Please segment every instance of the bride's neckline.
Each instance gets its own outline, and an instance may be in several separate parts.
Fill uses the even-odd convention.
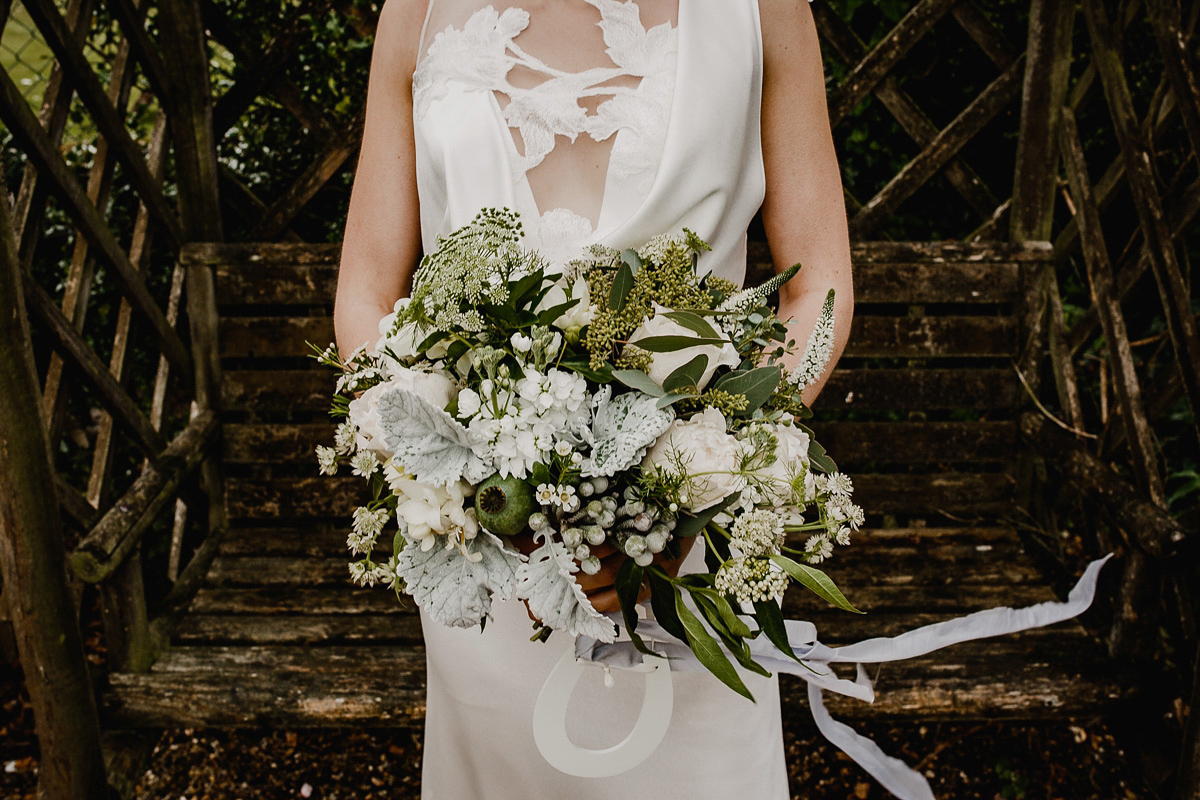
[[[507,146],[516,184],[525,183],[541,216],[563,209],[561,205],[543,213],[527,176],[559,143],[560,135],[574,142],[581,132],[610,148],[594,220],[581,214],[597,238],[619,225],[608,212],[609,190],[614,180],[638,180],[643,200],[650,190],[665,139],[678,70],[678,19],[647,28],[641,21],[639,5],[618,0],[584,0],[601,14],[596,24],[603,31],[605,52],[611,63],[574,71],[556,68],[528,52],[516,41],[529,25],[530,12],[516,5],[498,11],[491,3],[474,10],[461,25],[445,25],[430,41],[418,60],[413,80],[415,118],[422,118],[430,102],[445,94],[446,81],[457,81],[477,90],[489,90],[502,123],[510,130]],[[515,86],[508,75],[517,66],[546,77],[536,85]],[[580,99],[606,97],[590,114],[583,110]],[[612,84],[619,78],[638,78],[637,86]]]

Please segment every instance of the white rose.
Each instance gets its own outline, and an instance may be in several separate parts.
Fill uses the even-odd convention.
[[[425,372],[402,367],[398,367],[393,370],[387,383],[388,386],[397,387],[412,392],[439,409],[444,409],[458,394],[458,386],[444,373],[439,371]]]
[[[690,477],[684,484],[687,497],[684,506],[695,512],[702,511],[746,487],[745,477],[737,473],[741,443],[726,432],[726,420],[721,411],[708,407],[688,420],[675,420],[650,449],[643,461],[643,467],[670,472],[676,472],[676,464],[681,463]]]
[[[708,356],[708,364],[696,388],[703,390],[717,368],[722,365],[736,367],[741,359],[732,343],[727,341],[722,345],[702,344],[673,351],[652,353],[648,374],[653,381],[661,386],[666,378],[676,369],[702,354]],[[664,315],[669,309],[655,303],[653,316],[642,323],[630,336],[628,342],[636,344],[637,340],[655,336],[679,336],[698,337],[697,333]]]
[[[793,425],[780,425],[775,428],[777,443],[775,453],[776,461],[768,467],[759,471],[759,475],[773,480],[767,491],[774,500],[780,504],[803,503],[803,489],[797,497],[793,497],[792,482],[796,476],[805,474],[808,470],[810,437],[808,433]]]
[[[381,460],[386,462],[392,455],[391,449],[386,446],[378,408],[379,397],[388,387],[388,383],[380,383],[368,389],[348,404],[349,420],[356,426],[355,446],[358,451],[369,450],[374,451]]]

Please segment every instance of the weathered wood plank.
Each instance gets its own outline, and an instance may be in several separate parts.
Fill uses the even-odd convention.
[[[861,461],[918,463],[924,462],[1004,461],[1015,457],[1016,425],[1010,421],[987,420],[978,422],[813,422],[809,425],[818,440],[836,459],[840,466]]]
[[[915,263],[898,258],[893,260],[856,260],[852,262],[857,302],[867,303],[930,302],[1008,302],[1013,298],[1016,287],[1016,259],[944,260],[937,262],[924,259]],[[336,268],[324,265],[313,266],[268,264],[255,269],[223,264],[216,268],[217,299],[227,316],[237,306],[292,305],[331,307],[336,289]],[[753,248],[750,262],[758,274],[770,274],[773,268],[769,259],[753,257],[759,248]]]
[[[905,409],[928,410],[955,408],[986,409],[1003,409],[1016,407],[1021,398],[1021,389],[1013,371],[1002,369],[960,369],[881,370],[835,369],[813,406],[818,418],[827,410],[848,409]]]
[[[172,668],[148,674],[114,673],[111,689],[101,696],[102,715],[107,725],[152,726],[272,726],[301,727],[362,724],[403,727],[419,725],[423,717],[424,665],[420,649],[400,646],[338,646],[305,648],[282,645],[257,648],[201,647],[181,648]],[[1052,717],[1107,708],[1126,694],[1126,688],[1089,655],[1091,650],[1076,635],[1076,657],[1069,660],[1043,658],[1045,639],[1021,634],[959,645],[917,659],[869,668],[876,679],[876,701],[870,704],[826,694],[826,701],[837,716],[849,719],[1001,717],[1026,718]],[[805,686],[800,679],[784,678],[785,708],[803,714]]]
[[[923,474],[858,473],[854,475],[855,501],[868,512],[907,513],[939,512],[992,514],[1010,508],[1014,481],[1007,473],[946,472]],[[355,507],[366,503],[369,498],[366,481],[354,476],[334,477],[314,475],[310,477],[285,477],[270,479],[227,477],[226,510],[231,519],[256,519],[349,518]]]
[[[406,612],[350,615],[320,614],[277,615],[259,614],[192,614],[184,618],[175,632],[175,645],[314,645],[323,646],[357,644],[369,645],[422,644],[421,621],[413,607]],[[795,618],[805,618],[816,625],[821,640],[832,645],[845,644],[882,636],[895,636],[917,627],[942,621],[969,613],[971,609],[952,609],[937,611],[910,610],[891,614],[884,610],[858,615],[832,608],[820,608],[816,600],[787,604],[788,614]],[[1082,628],[1054,626],[1027,632],[1021,636],[1043,648],[1043,655],[1053,654],[1070,662],[1072,651],[1085,636]],[[1023,590],[1010,603],[1034,603],[1054,599],[1046,592],[1039,593]]]
[[[825,570],[859,609],[880,614],[918,611],[928,613],[960,613],[998,606],[1028,604],[1048,599],[1046,587],[1040,583],[1009,583],[953,581],[949,582],[923,582],[919,575],[909,582],[876,582],[876,576],[856,574],[850,569],[844,575],[831,560]],[[267,615],[332,615],[355,616],[362,614],[404,615],[413,613],[412,600],[398,600],[392,591],[379,587],[349,586],[283,586],[203,587],[198,590],[188,614]],[[815,596],[796,590],[785,596],[785,608],[804,613],[820,612],[830,608]]]
[[[266,645],[273,644],[314,644],[323,645],[361,643],[384,644],[418,644],[422,642],[421,624],[414,605],[405,612],[378,614],[365,613],[353,615],[327,614],[278,615],[274,614],[223,614],[191,613],[183,618],[173,632],[174,642],[189,644],[220,642],[230,644]]]
[[[1015,541],[1000,545],[986,545],[989,549],[981,553],[972,543],[951,544],[942,542],[935,547],[873,542],[870,531],[860,531],[853,546],[836,549],[834,558],[823,565],[842,575],[869,574],[875,585],[926,585],[931,583],[992,584],[1034,583],[1042,580],[1040,572],[1022,559],[1020,545]],[[350,556],[344,546],[315,557],[242,555],[217,555],[207,574],[207,586],[214,587],[353,586],[347,566]],[[379,553],[390,552],[390,548],[381,548]],[[792,545],[803,545],[799,537]]]

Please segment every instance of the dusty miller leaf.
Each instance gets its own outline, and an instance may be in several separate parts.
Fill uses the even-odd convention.
[[[669,427],[675,416],[672,408],[659,409],[655,397],[636,391],[620,395],[609,402],[607,393],[596,396],[592,428],[592,454],[580,465],[583,477],[610,476],[627,469],[641,460],[647,448]]]
[[[397,556],[397,572],[404,581],[409,595],[438,623],[447,626],[468,628],[477,625],[489,614],[493,595],[506,599],[512,595],[523,556],[507,549],[495,535],[481,529],[475,539],[468,544],[468,551],[482,555],[481,561],[473,561],[464,556],[456,547],[448,549],[438,544],[426,551],[411,542]]]
[[[555,630],[564,630],[574,636],[585,636],[607,643],[615,640],[615,626],[610,619],[596,611],[572,575],[579,568],[565,546],[551,538],[547,538],[546,543],[531,554],[528,561],[520,565],[517,571],[516,597],[527,600],[530,611],[546,625]]]
[[[475,485],[494,472],[492,466],[475,454],[471,446],[467,430],[444,410],[437,408],[411,391],[396,388],[384,392],[379,399],[378,410],[386,444],[393,449],[394,460],[420,482],[440,486],[445,486],[462,478]]]

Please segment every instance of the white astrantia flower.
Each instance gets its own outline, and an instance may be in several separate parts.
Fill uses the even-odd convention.
[[[756,557],[743,557],[727,560],[717,571],[714,580],[714,587],[723,594],[733,596],[737,602],[748,605],[754,602],[759,602],[768,600],[777,601],[782,597],[789,584],[789,576],[778,568],[768,559]]]
[[[799,388],[815,383],[821,376],[832,353],[834,338],[834,317],[833,312],[834,292],[831,288],[827,294],[819,317],[808,339],[801,359],[794,369],[789,372],[787,380]]]
[[[379,467],[379,462],[374,453],[370,450],[362,450],[355,455],[351,462],[353,474],[364,477],[368,477]]]
[[[732,527],[730,544],[745,556],[764,556],[778,552],[785,535],[783,517],[768,509],[761,509],[744,513],[736,519]]]
[[[835,536],[835,540],[837,544],[845,546],[850,544],[850,540],[851,528],[844,526],[839,528]]]
[[[808,562],[814,564],[819,563],[832,555],[832,543],[827,535],[816,534],[810,537],[805,545],[805,557]]]
[[[316,445],[316,453],[318,460],[320,474],[333,475],[337,473],[337,451],[333,448],[322,445]]]
[[[852,491],[852,482],[849,476],[841,472],[835,471],[827,475],[825,483],[826,490],[835,495],[839,495],[848,497]]]
[[[356,433],[354,424],[348,420],[344,420],[336,427],[334,438],[334,448],[339,455],[348,455],[353,452]]]

